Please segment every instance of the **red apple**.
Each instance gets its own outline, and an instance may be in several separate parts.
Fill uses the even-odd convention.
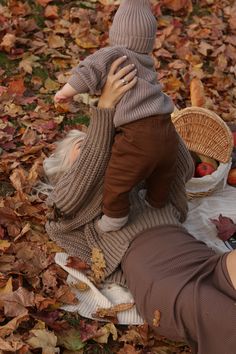
[[[233,137],[234,145],[236,148],[236,131],[231,133],[233,134]]]
[[[228,175],[227,182],[229,184],[233,186],[236,186],[236,168],[234,168],[230,170]]]
[[[195,172],[196,177],[201,177],[212,174],[216,169],[215,168],[212,164],[205,162],[201,162],[203,163],[198,164],[196,168],[196,174]]]

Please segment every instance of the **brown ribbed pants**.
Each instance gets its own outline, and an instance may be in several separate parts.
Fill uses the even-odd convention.
[[[121,264],[128,286],[134,298],[135,303],[139,312],[156,333],[171,339],[187,342],[191,347],[193,354],[236,354],[236,291],[231,282],[226,266],[227,253],[222,255],[217,255],[202,242],[195,239],[183,227],[169,226],[161,226],[143,232],[134,239],[124,257]],[[160,311],[160,322],[158,327],[153,324],[155,310]]]
[[[176,169],[176,163],[178,148],[178,137],[176,131],[169,114],[144,118],[117,128],[112,150],[111,158],[105,175],[103,201],[103,211],[106,216],[117,218],[127,216],[129,212],[129,193],[133,187],[143,180],[146,180],[147,192],[146,199],[150,205],[157,208],[165,205],[167,201],[171,182],[173,181]]]

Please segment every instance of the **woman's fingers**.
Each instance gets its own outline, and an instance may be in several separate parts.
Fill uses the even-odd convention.
[[[128,84],[135,76],[137,73],[137,69],[136,69],[132,71],[125,76],[124,76],[122,80],[124,80],[124,83]]]
[[[124,85],[123,84],[122,90],[122,94],[123,94],[132,88],[136,85],[138,78],[137,80],[137,76],[135,76],[128,84]]]
[[[109,75],[114,75],[121,64],[126,61],[127,57],[128,56],[123,56],[115,60],[112,64],[110,68]]]
[[[119,80],[123,78],[129,73],[130,73],[130,71],[134,69],[134,64],[130,64],[126,66],[118,71],[114,76],[114,81]]]

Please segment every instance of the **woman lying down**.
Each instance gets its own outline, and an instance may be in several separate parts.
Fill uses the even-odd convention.
[[[162,208],[156,209],[147,205],[140,190],[145,188],[143,183],[133,190],[130,196],[130,209],[129,222],[120,230],[107,233],[100,233],[97,224],[101,214],[103,186],[103,179],[109,158],[113,140],[113,118],[116,104],[127,90],[132,90],[132,85],[135,85],[135,77],[126,86],[119,84],[129,72],[127,67],[118,70],[123,59],[118,59],[113,63],[97,108],[91,108],[91,119],[87,134],[73,131],[58,145],[54,154],[45,161],[45,171],[53,185],[53,189],[48,198],[48,204],[54,208],[55,216],[47,222],[46,227],[49,237],[62,247],[69,255],[79,257],[91,266],[91,253],[94,248],[101,250],[104,258],[105,266],[103,274],[99,274],[96,280],[102,284],[103,280],[114,282],[128,287],[133,296],[138,312],[156,333],[171,339],[188,343],[194,354],[235,354],[236,342],[236,251],[221,255],[217,255],[203,243],[197,240],[182,227],[187,214],[187,201],[184,184],[193,176],[193,166],[191,157],[182,140],[179,137],[179,145],[176,175],[170,187],[169,202]],[[161,315],[158,323],[154,320],[157,312]]]

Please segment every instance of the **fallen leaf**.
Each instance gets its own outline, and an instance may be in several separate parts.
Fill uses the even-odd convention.
[[[161,314],[159,310],[155,310],[154,313],[153,322],[152,320],[152,325],[155,327],[159,327],[160,324]]]
[[[205,96],[204,87],[201,80],[197,78],[193,78],[191,81],[190,86],[190,94],[191,102],[192,106],[203,107],[205,106],[206,100]]]
[[[52,20],[57,19],[59,16],[58,11],[58,7],[55,5],[49,5],[45,8],[44,15],[45,17]]]
[[[19,78],[19,79],[14,80],[9,83],[8,89],[8,93],[10,94],[23,95],[23,93],[24,93],[26,89],[25,87],[23,78]]]
[[[64,48],[65,46],[65,39],[63,37],[52,33],[52,34],[49,35],[48,39],[48,43],[50,48],[62,48],[60,47]]]
[[[21,323],[22,322],[27,321],[29,318],[29,316],[25,314],[21,314],[23,315],[20,315],[11,320],[6,324],[4,326],[0,326],[0,337],[3,338],[10,335],[12,333],[18,328]]]
[[[36,0],[40,5],[45,7],[45,6],[49,5],[47,4],[51,2],[54,0]]]
[[[18,352],[21,348],[25,346],[25,343],[17,337],[12,336],[6,339],[0,338],[0,351],[1,349],[2,353],[7,353],[11,352],[15,353]]]
[[[223,216],[220,213],[218,221],[217,219],[210,219],[210,220],[216,227],[218,232],[217,236],[223,241],[226,241],[236,233],[236,225],[233,221],[233,220],[225,216]]]
[[[84,261],[77,257],[69,256],[67,259],[67,261],[66,266],[80,271],[84,271],[90,269],[89,265]]]
[[[115,341],[118,339],[118,335],[117,330],[113,323],[109,323],[103,326],[103,327],[99,329],[95,337],[93,337],[94,340],[99,343],[104,344],[108,343],[108,341],[110,334],[111,334],[114,341]]]
[[[92,279],[96,282],[94,283],[99,283],[103,281],[105,276],[105,272],[106,264],[104,257],[104,256],[101,250],[97,248],[93,248],[92,251],[91,261],[92,263],[91,267],[92,275]]]
[[[85,345],[82,341],[81,339],[79,330],[74,328],[71,328],[71,329],[64,331],[59,331],[61,332],[57,333],[58,341],[58,345],[61,345],[67,349],[73,351],[77,351],[83,348]]]
[[[31,307],[34,306],[34,296],[33,292],[30,292],[24,288],[20,287],[17,290],[9,294],[4,294],[0,296],[0,301],[3,305],[4,309],[4,312],[7,317],[11,317],[22,316],[27,315],[28,312],[27,307]]]
[[[31,338],[27,339],[26,341],[33,349],[42,348],[42,353],[45,354],[49,354],[60,353],[59,348],[56,348],[57,342],[57,338],[55,334],[45,329],[39,330],[41,329],[34,329],[30,331]]]
[[[5,252],[11,245],[11,243],[9,241],[5,240],[0,240],[0,251],[1,251]]]
[[[16,41],[16,36],[14,34],[8,33],[3,37],[1,44],[0,42],[0,48],[1,46],[2,50],[6,51],[8,54],[14,46]]]

